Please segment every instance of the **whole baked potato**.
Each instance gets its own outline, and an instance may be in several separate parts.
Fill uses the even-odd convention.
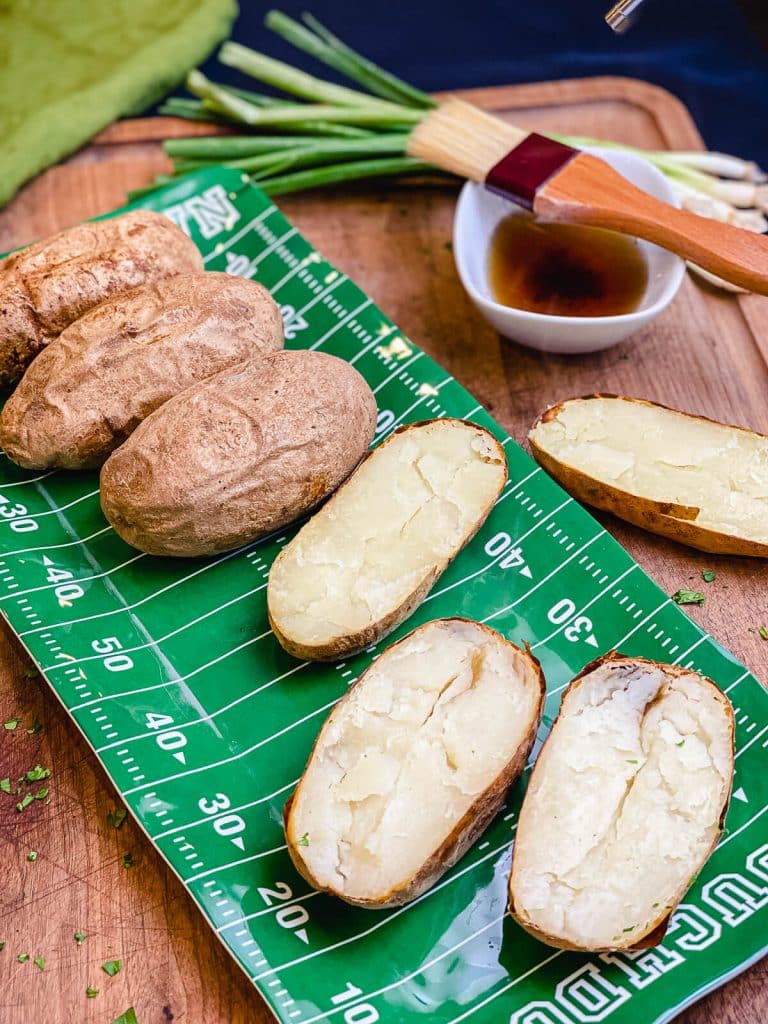
[[[92,307],[122,291],[174,274],[203,270],[203,260],[197,248],[186,234],[165,216],[147,210],[137,210],[110,219],[78,225],[11,255],[0,263],[0,389],[6,389],[17,382],[31,361],[46,344]]]
[[[122,293],[102,303],[71,324],[38,355],[7,402],[0,417],[0,445],[14,462],[27,468],[90,468],[99,466],[151,412],[188,386],[250,358],[282,348],[283,329],[280,311],[265,288],[253,281],[214,272],[175,275]]]
[[[536,735],[544,699],[544,677],[535,658],[483,624],[460,618],[449,618],[426,623],[383,652],[333,708],[318,737],[302,777],[284,812],[287,847],[295,866],[313,887],[333,894],[350,903],[369,908],[391,907],[408,902],[431,887],[476,841],[503,805],[507,792],[522,771]]]
[[[376,402],[366,382],[350,364],[334,356],[306,350],[276,352],[219,373],[177,395],[147,417],[122,446],[109,457],[101,471],[101,501],[105,517],[126,542],[150,554],[174,556],[202,556],[230,550],[280,528],[306,514],[333,491],[353,470],[374,438]]]

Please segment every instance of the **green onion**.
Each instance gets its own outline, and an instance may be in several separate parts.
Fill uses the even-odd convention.
[[[407,157],[357,161],[307,170],[259,181],[259,186],[267,195],[274,196],[305,190],[310,187],[321,187],[366,178],[408,174],[435,173],[435,168],[430,164]]]
[[[127,811],[123,808],[119,808],[107,813],[107,823],[116,829],[119,829],[123,824],[127,816]]]
[[[118,1017],[113,1020],[110,1024],[138,1024],[135,1009],[131,1007]]]
[[[679,589],[676,593],[672,595],[672,600],[676,603],[680,605],[690,604],[703,605],[706,599],[706,595],[701,592],[683,589]]]
[[[99,994],[99,990],[89,985],[86,989],[86,997],[89,999],[93,999]]]
[[[121,959],[115,959],[113,960],[104,962],[102,965],[102,970],[111,977],[113,977],[121,971],[123,965]]]

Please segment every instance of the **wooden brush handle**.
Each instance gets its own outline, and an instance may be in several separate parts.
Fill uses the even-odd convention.
[[[665,248],[732,283],[754,292],[768,295],[768,237],[672,207],[634,186],[605,162],[589,154],[580,153],[537,190],[533,206],[534,212],[544,220],[577,224],[608,229],[642,238]]]

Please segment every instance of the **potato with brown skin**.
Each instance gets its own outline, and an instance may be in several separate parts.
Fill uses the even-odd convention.
[[[176,394],[195,383],[250,358],[281,349],[284,330],[279,309],[264,287],[247,279],[214,272],[176,275],[124,292],[100,304],[70,325],[38,355],[6,404],[0,417],[0,445],[14,462],[28,469],[99,467],[145,417]]]
[[[557,948],[590,951],[631,950],[655,945],[662,939],[670,917],[722,835],[734,769],[734,713],[727,698],[712,681],[687,668],[609,653],[586,666],[565,691],[558,716],[537,758],[519,817],[510,878],[510,911],[521,926],[538,939]]]
[[[327,505],[315,515],[283,549],[270,570],[267,600],[270,624],[283,648],[298,658],[332,661],[356,652],[387,635],[419,606],[449,563],[472,538],[487,518],[507,479],[507,463],[502,445],[483,426],[448,417],[402,426],[373,451]]]
[[[296,869],[312,886],[358,906],[374,909],[392,907],[411,901],[432,886],[470,848],[500,810],[509,789],[523,769],[538,729],[545,692],[544,678],[537,660],[483,624],[460,618],[430,621],[384,651],[333,708],[319,735],[301,779],[284,812],[287,847]]]
[[[749,430],[681,412],[641,399],[598,394],[559,403],[542,414],[528,435],[534,458],[572,495],[579,500],[612,513],[636,525],[699,550],[716,553],[768,557],[768,437]]]
[[[100,472],[102,511],[124,541],[150,554],[178,557],[210,555],[229,550],[279,529],[306,514],[333,491],[354,470],[374,436],[377,405],[368,384],[350,364],[334,356],[307,350],[276,352],[215,375],[177,395],[145,419],[126,442],[111,455]]]
[[[39,351],[74,321],[98,304],[122,291],[175,274],[204,270],[202,256],[190,238],[165,216],[147,210],[137,210],[110,219],[78,225],[11,255],[0,263],[0,389],[6,389],[17,382]]]

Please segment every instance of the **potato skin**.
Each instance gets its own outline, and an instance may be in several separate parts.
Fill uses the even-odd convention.
[[[525,652],[538,679],[540,693],[536,712],[524,741],[496,779],[474,802],[444,841],[438,846],[416,874],[407,883],[372,901],[352,898],[320,884],[311,873],[300,853],[291,822],[291,808],[302,782],[301,778],[296,789],[285,804],[283,818],[288,852],[296,869],[314,889],[343,898],[347,903],[367,909],[388,909],[408,903],[432,887],[441,876],[460,860],[486,829],[502,807],[509,789],[523,771],[539,727],[546,694],[546,682],[540,664],[526,646]],[[495,631],[480,623],[458,616],[446,621],[457,621],[470,623],[498,639]],[[385,650],[382,657],[430,625],[426,623]],[[322,730],[316,740],[308,759],[309,764],[321,739]],[[350,697],[351,687],[337,704],[337,708]],[[364,672],[355,683],[354,687],[360,686],[365,676]],[[516,646],[505,640],[511,647]]]
[[[515,907],[512,884],[514,875],[515,855],[514,851],[510,870],[509,889],[509,911],[514,920],[527,932],[538,940],[552,947],[570,951],[609,952],[619,950],[642,950],[659,944],[663,939],[674,911],[693,881],[689,879],[677,894],[671,906],[663,908],[656,919],[649,924],[645,933],[637,938],[618,941],[605,949],[595,950],[574,944],[541,930]],[[589,663],[576,675],[563,692],[560,709],[539,752],[539,758],[552,737],[552,732],[562,712],[562,707],[568,694],[580,685],[583,679],[604,664],[628,662],[658,666],[658,662],[640,657],[629,658],[613,650]],[[728,699],[711,679],[703,677],[704,681],[717,692],[719,701],[725,709],[730,722],[732,738],[735,734],[733,709]],[[719,842],[722,835],[730,797],[730,790],[726,796],[720,819],[718,831],[701,864],[703,866]],[[685,676],[691,672],[678,665],[664,664],[665,673],[673,677]]]
[[[145,419],[130,437],[103,465],[100,478],[102,510],[118,534],[128,543],[150,554],[184,557],[204,556],[230,550],[282,527],[305,514],[330,494],[358,464],[374,435],[377,403],[362,376],[344,360],[322,353],[304,350],[276,352],[217,374],[174,397]]]
[[[373,643],[387,636],[409,617],[422,603],[445,569],[445,565],[435,567],[399,607],[393,610],[386,616],[365,629],[339,637],[324,645],[306,645],[286,635],[280,628],[270,609],[268,592],[268,618],[271,629],[285,651],[293,656],[302,660],[333,661],[357,653]],[[507,462],[503,447],[483,428],[477,427],[478,431],[483,431],[496,446],[500,461],[504,467],[504,476],[499,488],[499,494],[508,480]],[[467,546],[483,525],[493,506],[492,501],[479,519],[473,532],[466,538],[463,547]],[[420,421],[400,426],[393,431],[386,443],[394,436],[423,426],[430,421]],[[363,462],[375,456],[376,449],[366,453]],[[343,484],[331,499],[332,503],[343,491]],[[445,417],[440,422],[451,423],[453,418]],[[469,421],[453,419],[453,422],[464,424]],[[284,557],[284,551],[279,554],[277,559]],[[459,556],[457,550],[452,557]]]
[[[177,273],[203,271],[203,261],[198,249],[188,236],[169,219],[151,211],[137,210],[106,220],[82,224],[43,240],[9,257],[0,263],[0,388],[6,389],[16,383],[37,353],[70,324],[94,306],[124,290]]]
[[[571,495],[581,502],[611,513],[622,519],[650,532],[660,535],[703,552],[767,558],[768,544],[731,535],[700,526],[694,521],[698,510],[670,503],[661,502],[628,492],[597,479],[554,458],[539,446],[529,433],[529,442],[533,455],[546,471]],[[711,422],[718,422],[706,417],[683,413],[655,402],[604,393],[583,396],[584,400],[610,398],[665,409],[696,419]],[[556,418],[566,403],[560,402],[545,411],[533,426],[532,431],[540,424]],[[733,425],[732,430],[745,430]]]
[[[257,283],[223,273],[189,273],[161,279],[109,298],[74,322],[40,352],[6,404],[0,417],[0,445],[14,462],[28,469],[99,467],[147,415],[188,386],[248,359],[281,348],[283,333],[280,311],[265,288]]]

